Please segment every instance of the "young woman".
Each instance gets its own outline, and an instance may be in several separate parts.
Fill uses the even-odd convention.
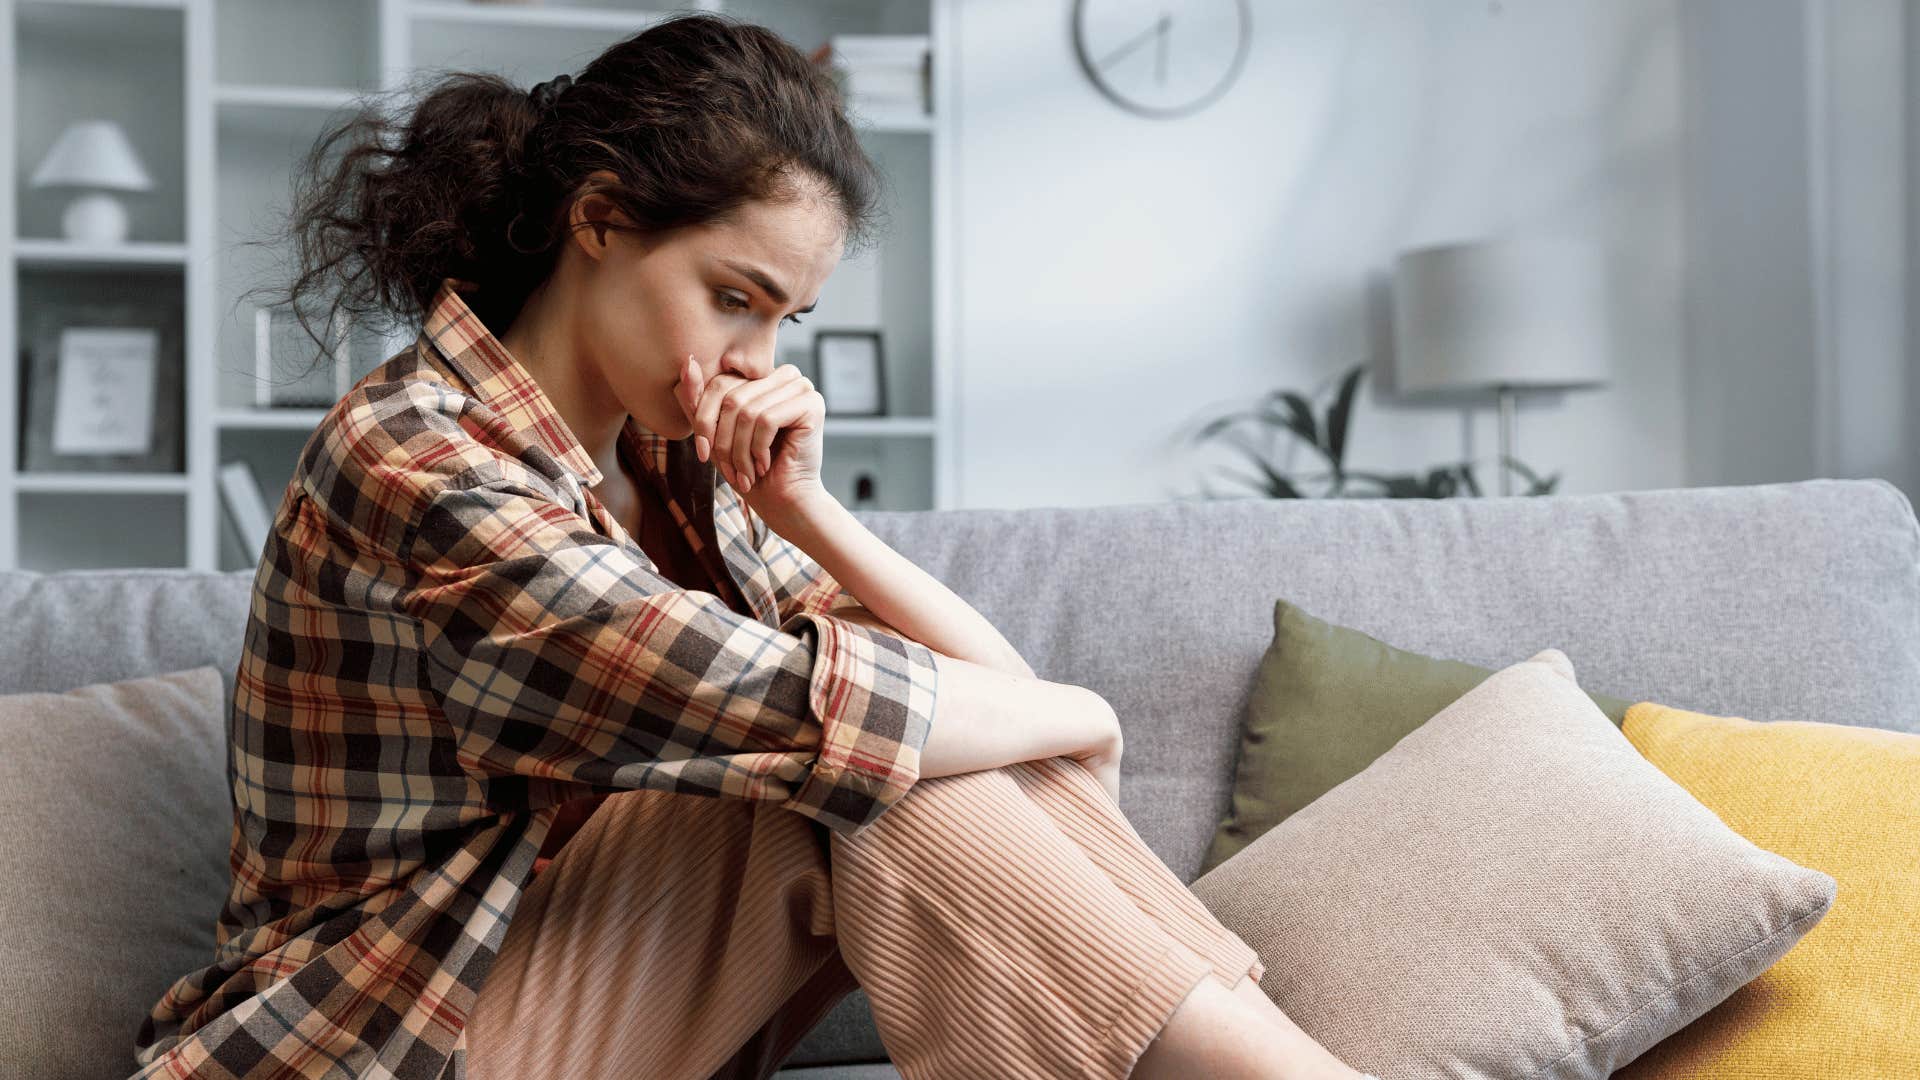
[[[371,110],[316,143],[291,230],[303,261],[292,295],[421,318],[420,335],[331,408],[301,453],[257,572],[231,716],[232,879],[213,962],[171,986],[137,1035],[139,1076],[766,1077],[836,1000],[862,986],[889,1054],[906,1077],[1149,1076],[1358,1077],[1284,1017],[1254,984],[1264,969],[1147,848],[1117,809],[1121,732],[1110,706],[1085,688],[1041,680],[978,612],[862,527],[819,483],[823,399],[791,365],[774,365],[777,330],[811,309],[845,249],[870,225],[877,182],[829,78],[768,30],[699,14],[661,23],[529,93],[487,74],[446,74],[398,124]]]

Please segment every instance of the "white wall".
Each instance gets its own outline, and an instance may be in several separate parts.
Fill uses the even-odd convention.
[[[1812,476],[1816,470],[1815,266],[1812,248],[1808,54],[1803,0],[1693,0],[1683,5],[1687,180],[1686,255],[1692,297],[1687,324],[1688,444],[1691,483],[1752,483]]]
[[[1683,10],[1687,185],[1689,451],[1692,483],[1752,483],[1820,476],[1879,476],[1911,490],[1917,474],[1908,418],[1913,408],[1906,309],[1910,186],[1907,165],[1907,0],[1689,0]]]
[[[1912,8],[1909,0],[1810,0],[1808,21],[1815,204],[1813,208],[1818,380],[1815,469],[1822,475],[1882,476],[1914,493],[1917,471],[1909,420],[1913,406],[1907,299],[1910,182],[1907,170],[1909,109],[1906,23]]]
[[[1157,501],[1199,493],[1201,475],[1233,457],[1182,449],[1181,441],[1204,418],[1276,388],[1327,388],[1348,366],[1389,349],[1386,280],[1396,251],[1421,244],[1544,227],[1598,231],[1617,245],[1623,338],[1612,389],[1529,401],[1518,415],[1518,456],[1542,471],[1564,470],[1565,493],[1686,484],[1681,321],[1682,163],[1678,0],[1254,0],[1254,39],[1246,70],[1229,94],[1195,116],[1167,122],[1136,117],[1108,103],[1082,76],[1072,53],[1067,5],[1014,0],[958,0],[958,351],[961,419],[959,505],[1003,507]],[[1461,412],[1385,402],[1371,373],[1354,416],[1349,465],[1410,471],[1473,455],[1490,491],[1497,422],[1490,407],[1463,423]]]

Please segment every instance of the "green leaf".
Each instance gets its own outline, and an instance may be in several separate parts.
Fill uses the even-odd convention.
[[[1253,448],[1236,438],[1225,440],[1231,448],[1239,451],[1258,468],[1265,479],[1268,491],[1280,497],[1300,497],[1298,492],[1285,476],[1277,471]]]
[[[1328,447],[1331,459],[1338,465],[1343,460],[1355,390],[1365,368],[1364,364],[1355,366],[1342,381],[1335,402],[1328,413]]]
[[[1325,451],[1320,442],[1318,430],[1310,403],[1300,394],[1290,391],[1280,391],[1276,393],[1284,403],[1292,422],[1287,426],[1308,442]]]
[[[1221,416],[1209,422],[1193,435],[1190,441],[1196,443],[1212,438],[1236,423],[1251,420],[1261,420],[1261,414],[1254,412],[1239,412]]]

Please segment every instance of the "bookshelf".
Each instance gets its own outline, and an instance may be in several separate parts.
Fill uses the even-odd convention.
[[[416,68],[497,70],[523,87],[581,66],[604,47],[681,8],[715,10],[765,24],[808,53],[836,35],[926,34],[932,52],[932,113],[853,106],[865,146],[888,178],[887,233],[874,250],[843,259],[806,324],[783,328],[779,361],[804,363],[820,329],[879,330],[884,335],[888,416],[828,418],[824,473],[837,495],[855,509],[931,509],[953,505],[952,330],[951,125],[940,104],[950,99],[950,0],[701,0],[672,9],[623,0],[551,0],[530,4],[426,0],[0,0],[0,131],[0,288],[0,348],[13,372],[0,382],[0,567],[38,570],[149,566],[238,571],[257,562],[222,494],[224,468],[238,462],[251,469],[269,509],[278,504],[297,457],[332,395],[412,338],[355,336],[340,380],[303,407],[260,408],[252,290],[284,281],[293,253],[266,247],[292,199],[291,170],[319,134],[367,93],[397,87]],[[185,325],[179,363],[183,468],[171,472],[75,471],[23,468],[23,439],[47,417],[33,414],[28,378],[26,316],[69,299],[104,296],[176,297]],[[69,193],[33,188],[27,178],[68,123],[94,117],[114,119],[126,131],[155,186],[124,198],[132,224],[124,245],[80,245],[62,238],[60,220]],[[854,502],[855,479],[864,472],[877,483],[874,502]]]

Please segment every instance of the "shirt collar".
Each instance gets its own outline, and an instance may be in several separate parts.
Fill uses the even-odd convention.
[[[423,323],[422,332],[474,396],[505,418],[515,431],[531,439],[572,472],[583,486],[592,487],[602,482],[603,474],[537,383],[472,310],[460,293],[473,289],[473,283],[450,277],[443,279]],[[641,428],[629,414],[623,424],[622,435],[634,459],[659,479],[668,475],[668,452],[672,440]]]

